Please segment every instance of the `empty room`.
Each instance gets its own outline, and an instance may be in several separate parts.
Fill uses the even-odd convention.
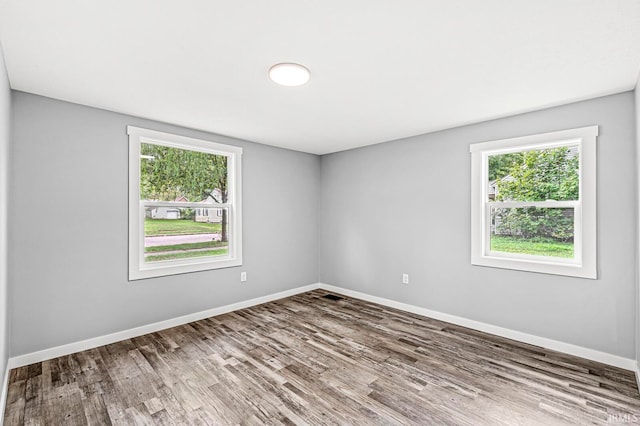
[[[140,1],[0,0],[0,425],[607,425],[640,424],[640,173],[640,0],[407,0]]]

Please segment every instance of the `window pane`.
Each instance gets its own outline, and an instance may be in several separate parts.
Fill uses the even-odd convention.
[[[228,233],[223,231],[228,229],[228,209],[222,209],[206,207],[193,209],[189,208],[163,207],[145,207],[144,236],[144,250],[145,262],[152,262],[199,257],[224,256],[228,255]]]
[[[140,143],[140,194],[141,200],[153,201],[190,202],[208,201],[212,202],[225,203],[227,196],[227,157],[223,156],[184,149],[174,148],[145,143]]]
[[[488,201],[540,201],[551,200],[562,201],[579,200],[579,164],[578,145],[493,155],[488,157]]]
[[[574,258],[574,208],[538,208],[534,207],[516,208],[495,208],[491,207],[490,240],[490,249],[494,252],[516,253],[529,255],[568,258]]]

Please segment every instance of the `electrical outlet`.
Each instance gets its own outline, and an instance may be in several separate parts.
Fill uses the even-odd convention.
[[[247,272],[241,272],[240,279],[241,282],[246,282],[247,280]]]
[[[409,284],[409,275],[405,273],[403,274],[402,275],[402,283],[405,284]]]

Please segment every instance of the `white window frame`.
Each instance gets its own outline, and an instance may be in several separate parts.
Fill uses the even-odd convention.
[[[596,145],[598,133],[598,125],[541,134],[471,144],[471,264],[475,265],[552,274],[593,279],[597,279],[596,204]],[[579,201],[507,202],[490,202],[488,196],[488,158],[492,155],[538,149],[552,148],[562,146],[578,146],[579,164]],[[490,251],[490,210],[492,206],[497,207],[557,207],[574,207],[574,259],[564,259],[548,256],[536,256],[494,252]]]
[[[242,266],[242,210],[241,159],[243,150],[239,147],[131,126],[126,126],[129,137],[129,280],[134,280],[237,266]],[[226,203],[207,203],[206,208],[226,208],[228,212],[228,224],[229,246],[227,255],[162,261],[150,263],[144,262],[144,229],[145,207],[172,207],[203,208],[202,202],[195,203],[173,202],[160,202],[140,201],[140,145],[146,143],[196,151],[227,156],[227,170],[228,194]]]

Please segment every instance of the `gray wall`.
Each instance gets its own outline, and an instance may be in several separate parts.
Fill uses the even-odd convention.
[[[13,139],[11,152],[9,262],[12,350],[14,356],[110,333],[316,282],[319,270],[322,282],[630,358],[635,355],[636,171],[634,96],[631,92],[320,157],[255,144],[13,91]],[[469,143],[583,126],[600,124],[598,155],[598,239],[600,279],[589,280],[470,266],[469,236]],[[244,146],[244,267],[131,282],[127,282],[127,124]],[[410,273],[411,283],[407,286],[400,284],[402,272]],[[249,282],[239,283],[239,271],[248,271]]]
[[[8,77],[5,65],[3,50],[0,44],[0,378],[4,373],[9,353],[9,333],[8,324],[9,318],[8,307],[7,255],[8,253],[7,230],[8,171],[9,163],[8,159],[11,131],[10,125],[11,121],[11,95]],[[1,401],[0,406],[5,402]]]
[[[19,92],[13,92],[13,137],[9,219],[10,264],[12,335],[12,356],[20,355],[257,297],[318,282],[318,239],[319,157],[218,136]],[[243,146],[244,265],[239,267],[131,282],[127,282],[127,175],[128,153],[127,124]],[[240,271],[248,271],[248,282],[240,283]]]
[[[616,95],[329,155],[321,157],[320,281],[377,296],[630,358],[635,356],[635,251],[636,209],[634,98],[632,91]],[[470,143],[593,125],[601,125],[598,146],[598,243],[599,280],[589,280],[474,266],[470,265]],[[401,273],[410,273],[410,285],[401,284]]]
[[[640,369],[640,172],[639,168],[640,164],[640,82],[640,75],[634,92],[635,106],[636,145],[636,175],[638,204],[636,206],[636,228],[637,233],[636,248],[638,257],[636,264],[636,292],[635,296],[636,308],[636,363]]]

